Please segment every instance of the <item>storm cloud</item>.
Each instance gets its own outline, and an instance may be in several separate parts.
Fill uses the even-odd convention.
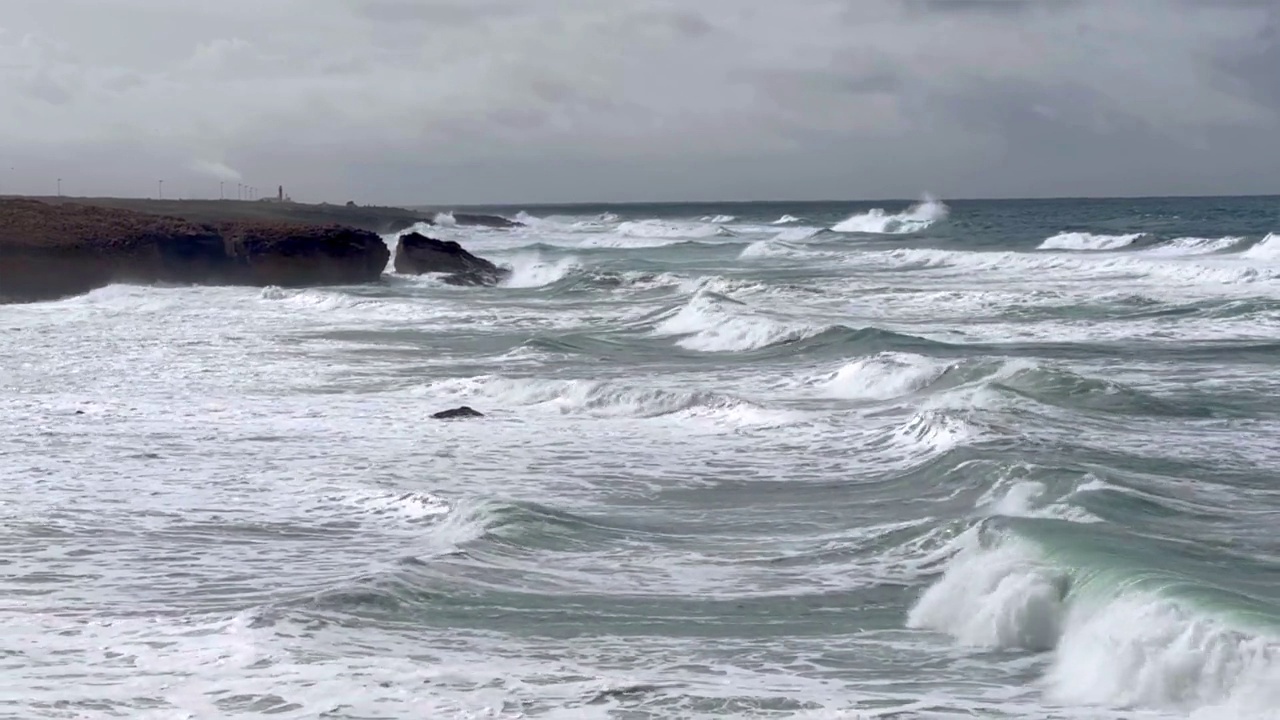
[[[219,182],[286,187],[296,199],[396,203],[538,202],[712,199],[846,199],[915,197],[928,190],[943,197],[1267,193],[1280,187],[1280,2],[927,0],[236,0],[7,0],[0,21],[0,192],[51,193],[59,176],[67,194],[149,195],[163,177],[167,193],[216,198]]]

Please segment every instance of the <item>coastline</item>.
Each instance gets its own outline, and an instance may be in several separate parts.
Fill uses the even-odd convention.
[[[56,206],[70,204],[130,211],[150,215],[170,217],[198,224],[210,224],[245,221],[308,226],[335,224],[381,234],[399,232],[420,223],[433,224],[433,213],[420,212],[398,207],[378,206],[349,206],[324,203],[314,204],[291,202],[228,200],[163,200],[138,198],[46,196],[0,196],[0,203],[15,200],[33,200]]]

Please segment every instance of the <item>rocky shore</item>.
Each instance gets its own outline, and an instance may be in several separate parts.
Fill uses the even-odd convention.
[[[269,213],[257,218],[217,214],[195,202],[176,201],[183,213],[172,216],[89,203],[22,198],[0,199],[0,302],[34,302],[76,295],[114,283],[228,285],[298,287],[379,282],[392,256],[382,236],[368,227],[395,227],[398,222],[425,222],[409,214],[387,226],[388,216],[365,216],[364,227],[339,223],[307,224],[288,214],[290,221],[271,220]],[[401,237],[396,248],[395,271],[404,274],[441,274],[445,283],[460,285],[496,285],[510,272],[470,253],[457,244],[410,232]]]
[[[365,283],[379,280],[391,254],[381,236],[368,230],[338,225],[297,225],[248,220],[196,223],[183,219],[73,203],[54,204],[28,199],[0,200],[0,301],[25,302],[68,297],[116,282],[296,286]]]

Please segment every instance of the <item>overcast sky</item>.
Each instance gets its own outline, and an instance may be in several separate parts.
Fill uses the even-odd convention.
[[[166,195],[217,196],[219,181],[285,188],[296,200],[407,203],[494,203],[735,199],[834,199],[1075,195],[1280,193],[1280,1],[1104,0],[150,0],[4,0],[0,21],[0,193],[52,194],[59,176],[66,194],[154,195],[162,177]]]

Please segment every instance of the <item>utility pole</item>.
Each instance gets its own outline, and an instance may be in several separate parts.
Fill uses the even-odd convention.
[[[158,199],[163,199],[163,179],[158,180]]]
[[[61,185],[62,180],[61,178],[57,178],[57,194],[60,198],[62,196]]]
[[[224,187],[225,181],[220,181],[220,200],[224,200],[225,199],[224,192]]]

